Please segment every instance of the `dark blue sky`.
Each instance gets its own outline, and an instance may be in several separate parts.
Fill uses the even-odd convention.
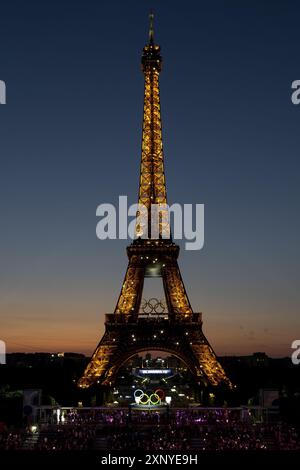
[[[130,203],[136,202],[140,156],[143,90],[143,78],[140,67],[141,50],[147,40],[148,14],[152,7],[155,13],[155,39],[161,45],[164,62],[160,81],[166,170],[169,202],[205,203],[205,247],[199,252],[182,252],[179,263],[194,310],[204,312],[204,330],[218,353],[248,353],[261,349],[273,355],[289,354],[290,343],[300,335],[299,304],[299,227],[300,187],[299,183],[300,107],[291,103],[291,82],[300,78],[299,41],[299,1],[168,1],[37,1],[3,0],[0,6],[0,78],[7,84],[7,104],[0,107],[0,204],[1,216],[0,249],[0,338],[7,341],[8,350],[63,350],[92,351],[103,331],[103,313],[113,311],[127,264],[124,241],[98,241],[95,235],[97,205],[103,202],[117,203],[119,195],[127,193]]]

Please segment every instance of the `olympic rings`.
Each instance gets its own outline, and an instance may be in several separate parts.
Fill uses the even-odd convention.
[[[165,397],[165,392],[161,389],[156,389],[154,393],[159,396],[160,400],[163,400]]]
[[[150,391],[147,393],[140,389],[136,389],[134,393],[134,399],[135,397],[137,403],[143,405],[151,405],[155,406],[159,404],[164,396],[164,392],[162,389],[158,389],[153,393]],[[156,392],[160,392],[160,394],[158,393]]]
[[[155,393],[154,393],[151,395],[150,396],[149,400],[152,405],[158,405],[160,402],[161,401],[159,395],[158,395]],[[152,398],[153,397],[155,397],[155,401],[156,399],[155,403]]]
[[[149,404],[150,400],[150,398],[148,394],[144,393],[143,393],[142,397],[140,399],[139,403],[143,405],[145,405]]]
[[[162,300],[159,300],[155,298],[150,298],[149,300],[143,299],[141,305],[141,311],[146,314],[161,314],[165,312],[166,310],[166,306]]]
[[[135,390],[134,394],[134,398],[139,398],[144,394],[143,390],[139,389]],[[142,392],[138,394],[140,395],[137,395],[137,392],[140,392]]]

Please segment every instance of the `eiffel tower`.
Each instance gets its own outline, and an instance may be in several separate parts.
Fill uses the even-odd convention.
[[[233,387],[226,375],[213,350],[202,331],[202,314],[193,311],[184,286],[177,260],[179,253],[179,246],[172,242],[171,233],[168,238],[161,238],[162,229],[168,230],[168,214],[162,210],[159,225],[159,236],[155,239],[150,237],[151,228],[150,219],[148,215],[148,239],[141,238],[146,228],[144,223],[137,223],[136,228],[137,238],[127,247],[128,265],[124,280],[114,313],[106,313],[105,332],[77,385],[82,388],[87,388],[96,382],[110,386],[114,383],[119,369],[128,359],[139,352],[153,350],[165,351],[181,359],[193,375],[199,385],[213,388],[222,385],[229,389]],[[163,208],[167,203],[162,137],[159,84],[159,77],[162,62],[160,47],[154,43],[153,16],[151,13],[148,45],[144,46],[141,63],[145,81],[141,163],[139,189],[139,204],[146,206],[149,215],[152,204],[161,204]],[[142,294],[145,277],[158,277],[162,278],[163,286],[166,300],[167,312],[162,315],[144,315],[141,309]]]

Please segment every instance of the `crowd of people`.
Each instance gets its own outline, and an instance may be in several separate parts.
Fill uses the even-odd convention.
[[[129,415],[129,409],[98,409],[82,410],[74,409],[69,411],[65,414],[61,414],[61,417],[59,421],[67,424],[82,425],[92,425],[90,424],[99,425],[124,425],[128,423]]]
[[[151,409],[147,410],[122,408],[124,409],[117,409],[105,410],[101,409],[89,410],[72,410],[63,416],[64,423],[77,424],[94,424],[112,426],[116,425],[121,426],[131,423],[140,424],[151,424],[155,425],[164,424],[171,424],[175,426],[182,426],[189,425],[193,423],[202,424],[222,424],[233,423],[241,421],[241,413],[239,409],[203,409],[199,408],[195,409],[171,409],[162,411]],[[255,419],[247,410],[242,419],[244,421],[252,421]]]
[[[257,422],[249,412],[241,414],[234,410],[227,409],[169,410],[166,414],[157,411],[119,409],[85,410],[74,409],[64,413],[56,414],[56,423],[42,423],[32,433],[29,429],[23,432],[3,430],[0,434],[0,449],[8,450],[29,448],[34,450],[43,451],[78,450],[100,449],[111,450],[139,450],[173,451],[247,450],[300,450],[300,430],[290,425],[279,423],[271,423]]]
[[[41,432],[38,440],[34,448],[36,450],[42,451],[81,450],[89,450],[94,448],[94,445],[96,430],[94,426],[84,426],[76,425],[74,426],[66,426],[50,427]]]
[[[111,432],[106,439],[107,449],[116,450],[126,450],[130,451],[134,450],[151,451],[186,451],[193,448],[185,430],[173,430],[167,426],[160,426],[154,427],[152,426],[146,429],[141,429],[137,428],[129,430],[117,431]]]
[[[116,450],[120,450],[124,449],[131,450],[137,449],[150,450],[177,450],[182,451],[191,450],[200,451],[223,450],[300,450],[300,437],[296,430],[292,428],[275,425],[255,425],[249,424],[240,424],[216,425],[212,426],[200,425],[178,426],[174,428],[172,425],[164,426],[152,426],[145,428],[133,427],[132,429],[120,430],[115,429],[108,434],[106,438],[107,449]]]
[[[10,432],[6,431],[0,432],[0,450],[17,450],[22,448],[24,440],[24,433],[18,430]]]

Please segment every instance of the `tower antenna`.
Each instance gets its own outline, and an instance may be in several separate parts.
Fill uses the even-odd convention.
[[[153,27],[154,21],[154,14],[152,10],[149,15],[149,23],[150,21],[149,30],[149,42],[152,46],[154,43],[154,25]]]

